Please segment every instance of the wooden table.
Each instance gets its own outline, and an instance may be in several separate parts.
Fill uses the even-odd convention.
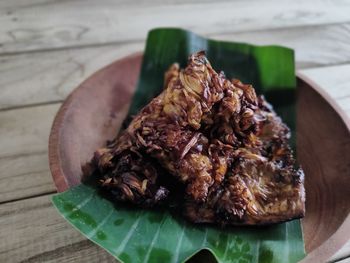
[[[182,27],[213,38],[262,44],[281,44],[295,49],[297,68],[317,83],[333,97],[350,119],[350,1],[278,1],[270,0],[232,3],[224,0],[199,3],[195,0],[141,1],[113,0],[97,1],[13,0],[0,2],[0,228],[0,262],[114,262],[109,254],[86,239],[63,220],[51,204],[50,198],[56,191],[49,172],[47,151],[49,131],[55,114],[66,96],[82,81],[99,68],[121,57],[143,49],[147,31],[153,27],[164,26]],[[350,241],[329,261],[350,262]]]

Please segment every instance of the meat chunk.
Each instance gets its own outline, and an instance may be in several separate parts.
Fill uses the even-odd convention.
[[[301,168],[295,168],[295,164],[290,147],[288,146],[289,130],[272,110],[266,111],[260,110],[261,123],[257,133],[251,134],[244,144],[235,149],[234,161],[227,173],[223,182],[211,187],[206,201],[200,204],[188,199],[185,206],[184,213],[191,221],[195,222],[239,225],[240,224],[248,225],[269,224],[303,217],[305,211],[304,175]],[[266,102],[262,98],[259,100]]]
[[[99,179],[101,187],[112,193],[119,200],[126,201],[145,207],[149,207],[166,204],[169,198],[177,199],[178,206],[182,208],[183,213],[190,221],[223,224],[265,224],[279,222],[303,216],[305,208],[304,201],[303,173],[301,168],[297,168],[288,144],[289,130],[262,96],[258,97],[252,85],[246,85],[237,80],[227,80],[223,73],[215,72],[202,51],[190,56],[187,67],[181,71],[176,63],[165,73],[164,90],[136,115],[126,130],[104,148],[97,151],[90,164],[95,174]]]

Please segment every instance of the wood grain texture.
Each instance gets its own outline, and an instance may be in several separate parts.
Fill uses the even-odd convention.
[[[324,91],[330,96],[336,100],[341,109],[347,113],[347,116],[350,120],[350,64],[346,65],[337,66],[315,69],[311,69],[300,71],[304,74],[314,81],[314,82],[321,83]]]
[[[294,49],[295,53],[296,66],[298,69],[307,68],[314,68],[340,64],[349,63],[350,59],[350,23],[341,23],[343,24],[323,25],[283,28],[281,29],[255,31],[249,32],[233,33],[218,35],[214,34],[213,37],[216,38],[229,41],[247,42],[259,45],[269,45],[273,44],[286,46]]]
[[[348,93],[350,90],[350,84],[348,78],[348,73],[350,69],[350,65],[343,65],[339,66],[314,69],[302,70],[301,73],[313,82],[322,83],[322,88],[321,92],[327,97],[331,98],[336,104],[336,108],[339,113],[343,116],[344,120],[350,123],[350,111],[346,108],[347,104],[342,102],[349,97]],[[326,262],[345,262],[349,260],[350,250],[350,239],[348,234],[348,242],[336,253]],[[344,155],[340,154],[339,160],[342,162],[347,162],[349,166],[348,158],[348,154],[346,152]],[[350,174],[349,167],[345,171],[340,171],[340,173],[345,174]],[[345,198],[346,203],[350,201],[350,193]],[[348,147],[348,143],[344,143],[343,148]],[[328,157],[329,152],[325,149],[325,152]],[[350,183],[344,184],[348,186]],[[328,77],[332,75],[332,78]]]
[[[350,65],[341,65],[339,66],[310,69],[301,70],[300,72],[310,80],[320,84],[321,91],[335,102],[336,102],[338,111],[340,110],[345,121],[350,122],[350,111],[346,111],[346,104],[341,102],[349,97],[350,87],[349,75]],[[347,258],[350,254],[350,240],[348,235],[348,242],[336,253],[326,262],[344,262],[348,260]],[[349,167],[349,162],[347,161],[348,155],[346,152],[343,156],[339,157],[340,162],[347,162],[348,166],[347,170],[343,171],[340,171],[340,173],[345,174],[350,174]],[[349,202],[350,193],[347,198],[345,196],[345,202]],[[344,147],[348,147],[348,143],[344,143]],[[328,157],[329,152],[325,150]],[[319,117],[322,118],[321,113]]]
[[[80,83],[99,69],[109,64],[114,61],[134,52],[142,50],[145,45],[141,42],[133,44],[117,44],[110,46],[103,46],[91,48],[71,49],[49,52],[28,53],[16,55],[0,57],[0,109],[50,102],[63,101],[73,89],[77,87]]]
[[[92,0],[84,1],[49,1],[39,0],[28,3],[22,0],[15,0],[10,3],[1,3],[0,14],[2,18],[0,30],[0,53],[7,53],[23,51],[59,48],[136,40],[141,40],[145,38],[145,32],[154,27],[164,26],[183,27],[202,34],[235,32],[321,24],[350,22],[349,14],[350,2],[341,0],[333,1],[318,0],[312,1],[280,1],[272,0],[264,1],[264,5],[258,0],[251,1],[248,4],[244,1],[231,2],[227,1],[212,2],[208,1],[201,3],[193,0],[185,2],[181,1],[139,1],[131,4],[125,0],[119,1],[106,0],[97,2]]]
[[[52,104],[50,105],[40,106],[15,110],[12,110],[0,112],[0,158],[5,157],[16,156],[46,151],[49,134],[53,119],[60,105],[61,104]]]
[[[304,169],[305,175],[306,203],[306,217],[302,220],[306,251],[309,253],[304,262],[322,262],[333,255],[337,251],[346,243],[349,238],[350,228],[350,204],[347,197],[350,196],[350,177],[346,176],[350,171],[350,156],[346,156],[350,149],[350,121],[345,122],[340,118],[338,114],[317,91],[318,87],[316,85],[314,90],[309,88],[304,83],[300,83],[298,92],[297,121],[297,141],[298,159]]]
[[[0,109],[19,107],[41,103],[62,101],[70,92],[95,71],[117,59],[137,51],[141,51],[144,47],[143,41],[134,43],[110,45],[76,49],[69,49],[44,52],[27,53],[0,57]],[[213,38],[231,41],[248,42],[260,45],[275,44],[284,45],[295,49],[296,61],[297,68],[325,66],[332,64],[350,62],[350,23],[336,25],[301,27],[287,29],[266,30],[255,32],[232,33],[221,35],[212,35]],[[343,89],[340,94],[350,95],[350,89]]]
[[[54,192],[55,188],[52,182],[52,178],[49,169],[47,151],[41,152],[0,158],[0,171],[2,171],[0,177],[0,203],[3,202],[20,199],[37,195],[40,195]]]
[[[52,181],[48,166],[47,149],[49,133],[53,119],[60,105],[61,104],[52,104],[50,105],[40,106],[0,112],[0,199],[0,203],[13,200],[52,192],[55,188]]]
[[[67,223],[55,210],[50,200],[51,195],[38,197],[0,205],[0,223],[1,227],[0,236],[0,262],[20,262],[24,263],[49,262],[115,262],[115,260],[106,252],[85,238]]]

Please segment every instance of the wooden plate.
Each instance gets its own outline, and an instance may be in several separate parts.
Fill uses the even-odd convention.
[[[297,127],[297,142],[298,158],[305,171],[306,177],[306,216],[303,220],[303,225],[306,249],[308,255],[302,262],[323,262],[335,253],[348,240],[350,231],[350,197],[350,124],[346,122],[336,104],[313,83],[300,74],[298,78]],[[139,73],[142,54],[138,53],[117,61],[97,72],[79,86],[66,100],[60,109],[54,121],[49,141],[49,158],[51,171],[57,190],[61,192],[75,185],[79,184],[81,175],[81,165],[89,161],[95,150],[104,145],[106,140],[114,137],[119,129],[128,109],[135,88]]]

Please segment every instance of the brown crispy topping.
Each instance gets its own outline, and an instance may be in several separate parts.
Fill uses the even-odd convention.
[[[177,203],[183,209],[183,213],[190,221],[225,224],[264,224],[292,219],[303,214],[304,204],[303,171],[294,168],[295,162],[288,144],[289,130],[262,96],[257,96],[253,87],[236,79],[228,80],[222,72],[216,73],[202,51],[190,56],[187,67],[181,71],[178,64],[173,64],[165,74],[163,92],[155,98],[136,115],[127,129],[105,148],[97,150],[87,172],[96,172],[102,188],[112,192],[118,200],[126,201],[145,207],[150,207],[167,203],[168,198],[177,198]]]

